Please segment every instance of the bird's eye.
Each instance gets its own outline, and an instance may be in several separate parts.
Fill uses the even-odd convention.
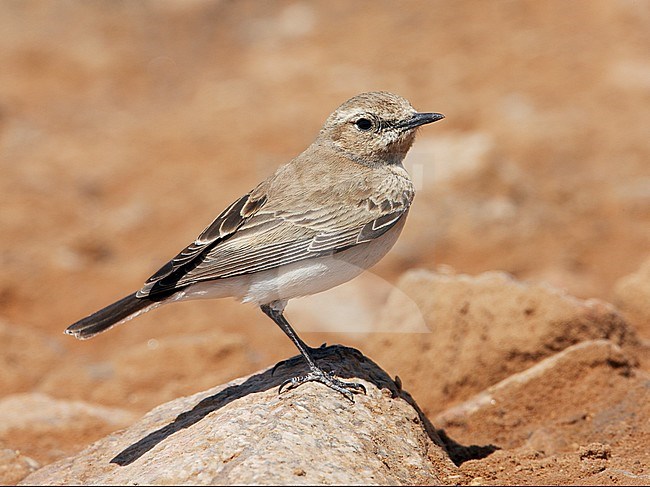
[[[370,119],[366,118],[360,118],[354,122],[355,125],[359,130],[364,131],[368,131],[373,127],[373,123]]]

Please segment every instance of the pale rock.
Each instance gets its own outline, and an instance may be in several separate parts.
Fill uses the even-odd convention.
[[[124,485],[153,484],[422,484],[454,483],[463,478],[446,453],[440,439],[409,396],[375,364],[352,349],[337,346],[317,349],[315,353],[320,364],[332,368],[342,379],[362,382],[367,389],[367,395],[357,394],[354,403],[320,384],[310,383],[278,395],[278,386],[290,376],[305,372],[304,361],[299,356],[279,366],[273,375],[270,369],[188,397],[180,398],[155,408],[134,425],[96,442],[77,455],[45,467],[24,480],[24,484],[85,484]]]
[[[41,393],[22,393],[7,396],[0,400],[0,444],[29,457],[43,465],[78,452],[89,443],[133,422],[139,416],[129,411],[116,408],[111,408],[79,401],[69,401],[56,399]]]
[[[23,455],[17,450],[5,448],[0,448],[0,485],[14,485],[22,479],[39,468],[40,466],[37,462],[29,457]]]

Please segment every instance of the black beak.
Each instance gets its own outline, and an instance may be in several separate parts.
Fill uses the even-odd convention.
[[[435,122],[445,118],[444,114],[436,113],[415,113],[411,118],[403,122],[398,125],[399,127],[407,130],[419,127],[419,126]]]

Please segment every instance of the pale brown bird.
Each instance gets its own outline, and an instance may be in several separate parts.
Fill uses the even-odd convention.
[[[418,113],[405,98],[386,92],[371,92],[358,95],[345,102],[329,116],[316,139],[306,150],[227,208],[188,246],[146,281],[141,289],[69,326],[65,332],[81,339],[86,339],[163,304],[190,299],[232,297],[255,304],[280,327],[296,346],[309,365],[310,373],[284,381],[280,388],[292,388],[309,381],[320,382],[353,400],[353,392],[366,391],[361,384],[344,382],[318,367],[311,353],[312,349],[301,340],[284,317],[283,312],[289,299],[318,293],[348,281],[379,261],[395,243],[404,225],[414,194],[414,187],[401,162],[414,141],[418,127],[445,118],[440,113]]]

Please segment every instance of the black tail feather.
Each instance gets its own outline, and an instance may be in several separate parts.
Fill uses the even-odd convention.
[[[110,305],[88,316],[69,326],[65,331],[66,334],[72,335],[79,339],[87,339],[110,328],[115,325],[123,321],[130,319],[146,308],[159,302],[159,300],[154,300],[147,298],[137,298],[135,292]]]

